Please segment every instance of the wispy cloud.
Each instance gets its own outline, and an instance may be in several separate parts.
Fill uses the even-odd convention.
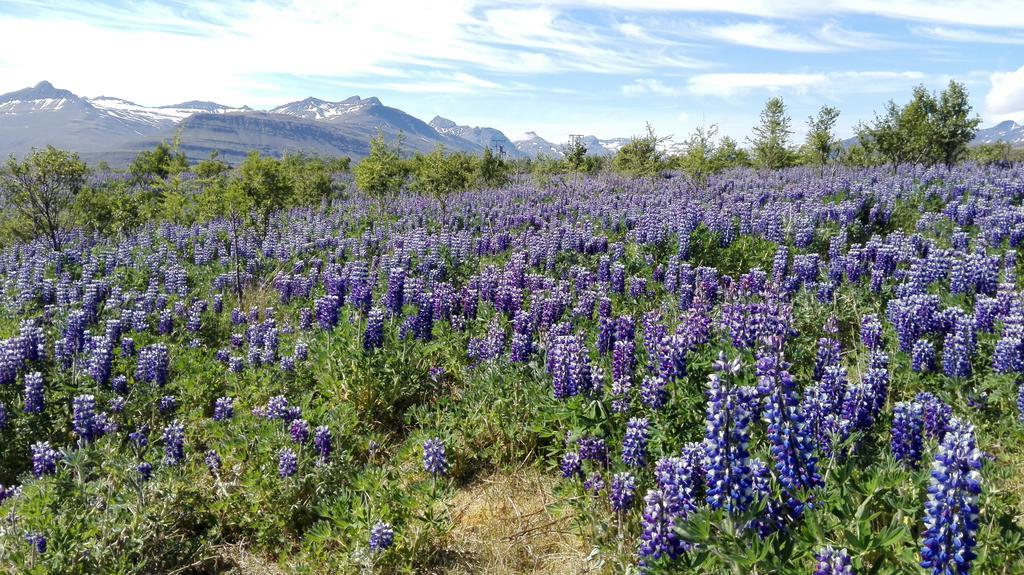
[[[635,96],[649,94],[653,94],[661,96],[675,96],[681,94],[683,90],[665,84],[661,81],[657,79],[637,79],[629,84],[622,86],[621,90],[624,95],[631,96]]]
[[[850,93],[882,93],[902,89],[906,90],[911,85],[925,81],[930,77],[926,74],[914,71],[899,72],[881,71],[848,71],[842,72],[796,73],[722,73],[700,74],[691,77],[686,87],[691,94],[705,96],[732,97],[754,91],[774,93],[789,91],[795,93],[844,91]]]
[[[1024,44],[1024,35],[1005,32],[996,33],[974,29],[934,26],[932,27],[914,27],[910,30],[917,35],[936,40],[955,42],[1001,44],[1017,45]]]

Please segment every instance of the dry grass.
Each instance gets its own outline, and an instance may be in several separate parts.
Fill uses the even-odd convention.
[[[451,534],[451,546],[457,559],[446,566],[445,575],[462,575],[486,573],[548,575],[593,573],[585,561],[589,550],[572,529],[571,517],[556,512],[549,507],[555,500],[552,490],[554,481],[533,471],[521,471],[513,474],[497,473],[457,493],[452,503],[453,530]]]

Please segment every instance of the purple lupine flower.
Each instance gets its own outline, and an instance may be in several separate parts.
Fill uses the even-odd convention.
[[[840,365],[841,358],[840,357],[841,350],[839,341],[832,338],[819,338],[813,376],[816,381],[822,380],[828,368]]]
[[[327,463],[330,457],[332,450],[332,436],[328,426],[318,426],[314,431],[314,439],[313,437],[314,449],[318,456],[317,461],[317,465],[323,465]]]
[[[127,377],[124,375],[119,375],[111,378],[111,387],[114,392],[122,396],[128,394],[128,390]]]
[[[49,442],[37,442],[31,446],[32,458],[32,468],[34,477],[39,478],[48,475],[52,475],[56,473],[56,463],[62,457],[59,453],[53,449]]]
[[[310,432],[309,429],[309,423],[303,419],[296,419],[291,422],[289,429],[289,433],[294,443],[303,444],[308,441]]]
[[[215,450],[212,449],[207,451],[204,457],[204,461],[209,471],[214,475],[218,474],[221,468],[222,462],[220,457]]]
[[[703,476],[702,459],[704,455],[703,445],[691,444],[686,447],[682,456],[659,459],[655,466],[655,477],[659,488],[665,496],[671,513],[676,516],[684,518],[698,509],[698,488]]]
[[[795,384],[779,352],[760,352],[758,356],[757,369],[759,385],[768,389],[763,417],[768,424],[767,433],[771,452],[787,504],[795,517],[801,515],[807,497],[801,493],[822,486],[823,482],[817,471],[817,459],[814,453],[814,440],[809,427],[800,408]]]
[[[136,470],[139,476],[140,481],[145,482],[151,479],[152,475],[153,467],[151,463],[143,461],[137,465]]]
[[[435,437],[426,440],[423,444],[423,463],[425,471],[434,476],[445,476],[447,473],[448,464],[445,447],[439,438]]]
[[[135,355],[136,349],[135,342],[133,338],[126,337],[121,340],[121,357],[131,357]]]
[[[1018,417],[1020,422],[1024,423],[1024,383],[1018,383],[1018,393],[1016,403],[1018,410]]]
[[[406,273],[404,268],[398,267],[393,267],[388,274],[387,288],[384,299],[385,307],[390,314],[394,316],[401,316],[404,303],[405,282]]]
[[[96,439],[102,432],[97,425],[95,407],[95,396],[86,394],[75,397],[73,401],[73,430],[78,437],[80,442],[85,444],[90,443]]]
[[[604,439],[590,436],[586,436],[579,439],[578,443],[579,455],[583,461],[591,461],[603,468],[607,468],[610,464],[607,445]]]
[[[384,311],[380,308],[374,307],[369,312],[367,316],[367,324],[363,336],[363,347],[365,351],[370,351],[378,348],[383,345]]]
[[[278,474],[281,479],[294,476],[297,473],[298,467],[297,455],[291,448],[285,448],[279,451]]]
[[[659,560],[664,557],[673,560],[681,556],[686,549],[686,545],[675,531],[674,526],[676,517],[671,511],[668,499],[660,489],[650,489],[644,498],[645,506],[640,522],[642,531],[640,538],[638,553],[640,565],[644,566],[646,562]]]
[[[613,475],[609,491],[609,499],[612,509],[617,512],[625,512],[632,506],[635,496],[637,485],[635,476],[628,472],[622,472]]]
[[[213,418],[216,421],[225,421],[231,419],[234,414],[234,400],[230,397],[224,396],[215,400]]]
[[[642,403],[651,410],[659,410],[668,402],[668,392],[665,379],[659,376],[646,376],[642,382],[640,392]]]
[[[935,370],[935,360],[936,354],[933,345],[927,339],[919,339],[914,343],[912,353],[911,369],[915,372],[920,373],[926,373]]]
[[[733,377],[740,369],[739,359],[727,363],[722,353],[714,365],[716,372],[709,376],[709,386],[706,421],[706,446],[708,459],[707,476],[707,502],[714,509],[722,508],[731,514],[744,513],[752,502],[751,483],[752,479],[749,461],[750,415],[749,388],[737,388],[732,381]]]
[[[335,296],[331,295],[326,295],[314,301],[314,310],[319,326],[325,330],[332,330],[337,325],[339,313],[340,305],[339,299]]]
[[[974,428],[969,423],[953,418],[935,456],[932,466],[927,500],[925,504],[923,541],[920,565],[936,575],[969,573],[972,562],[976,556],[974,552],[978,527],[978,500],[982,489],[980,471],[983,455],[975,445]]]
[[[287,399],[283,396],[278,395],[270,398],[266,406],[262,411],[262,417],[268,420],[286,420],[288,415],[289,405]]]
[[[605,486],[604,478],[599,471],[588,475],[583,484],[584,491],[595,497],[598,496]]]
[[[369,547],[372,552],[382,552],[393,546],[394,536],[393,528],[389,524],[382,521],[377,521],[371,529],[369,537]]]
[[[7,429],[8,425],[8,417],[6,408],[4,404],[0,401],[0,431]]]
[[[956,326],[946,335],[943,350],[943,369],[946,376],[953,378],[969,377],[971,373],[971,365],[970,361],[973,354],[973,342],[974,334],[972,322],[961,319],[956,322]]]
[[[891,448],[894,458],[907,468],[916,469],[921,460],[923,448],[923,435],[924,419],[922,405],[916,402],[901,402],[894,405],[891,438]]]
[[[869,349],[874,350],[882,346],[882,326],[877,314],[865,314],[862,319],[860,336],[862,344]]]
[[[47,540],[46,536],[38,532],[30,532],[25,535],[26,540],[32,549],[33,553],[37,555],[41,555],[45,553],[47,548]]]
[[[178,406],[178,402],[176,398],[172,396],[164,396],[159,399],[158,406],[159,413],[166,415],[175,412]]]
[[[126,406],[127,400],[123,397],[119,396],[113,398],[109,400],[108,405],[109,410],[113,413],[122,413]]]
[[[647,418],[631,418],[627,423],[626,429],[623,441],[622,454],[622,460],[625,465],[636,468],[640,468],[646,466],[647,452],[647,445],[649,438],[649,422]]]
[[[24,413],[41,414],[45,409],[43,392],[44,390],[42,374],[38,372],[33,372],[25,375],[24,396]]]
[[[816,561],[814,575],[854,575],[851,559],[846,549],[837,549],[831,546],[826,546],[818,551],[815,555]]]
[[[148,426],[142,425],[135,431],[128,434],[129,441],[134,445],[136,450],[140,452],[148,445],[148,434],[149,430]]]
[[[584,475],[582,465],[582,460],[578,452],[566,452],[561,459],[560,467],[561,473],[563,478],[570,479],[578,477],[582,479]]]
[[[308,359],[309,350],[309,346],[307,342],[303,341],[300,341],[295,344],[294,353],[294,358],[296,362],[302,362]]]
[[[184,433],[184,426],[178,421],[174,421],[164,429],[162,436],[165,454],[164,461],[165,465],[175,466],[181,463],[185,458],[184,445],[185,436]]]

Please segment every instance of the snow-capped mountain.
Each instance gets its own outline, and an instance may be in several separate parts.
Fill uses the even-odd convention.
[[[149,107],[115,97],[100,96],[95,98],[85,98],[86,101],[96,108],[126,121],[147,124],[159,129],[167,128],[196,113],[216,113],[214,114],[251,111],[249,107],[235,108],[211,102],[191,101],[176,105]]]
[[[534,132],[531,131],[513,139],[514,146],[523,154],[531,158],[539,156],[559,158],[563,155],[561,147],[546,140]]]
[[[506,157],[517,158],[525,156],[502,131],[488,127],[473,127],[457,124],[453,121],[436,115],[429,124],[434,129],[440,133],[460,138],[473,143],[483,148],[489,148],[496,152],[504,153]]]
[[[1000,141],[1008,143],[1015,147],[1019,147],[1024,146],[1024,125],[1015,122],[1011,120],[1007,120],[989,128],[979,129],[971,145],[986,144],[992,144]]]
[[[532,157],[539,155],[550,157],[563,157],[569,144],[555,144],[548,141],[531,131],[515,139],[515,146],[525,155]],[[622,146],[629,142],[631,138],[621,138],[601,139],[592,135],[582,136],[581,140],[589,155],[596,156],[614,156]]]
[[[357,112],[371,106],[381,105],[380,100],[374,97],[362,99],[357,95],[338,102],[331,102],[312,97],[299,101],[286,104],[270,109],[268,113],[288,115],[313,120],[320,120],[331,119]]]

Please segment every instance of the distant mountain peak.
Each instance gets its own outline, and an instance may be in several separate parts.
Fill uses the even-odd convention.
[[[60,99],[77,100],[80,98],[68,90],[55,88],[50,82],[44,80],[38,83],[34,86],[0,95],[0,102],[23,101],[28,101],[52,99]]]

